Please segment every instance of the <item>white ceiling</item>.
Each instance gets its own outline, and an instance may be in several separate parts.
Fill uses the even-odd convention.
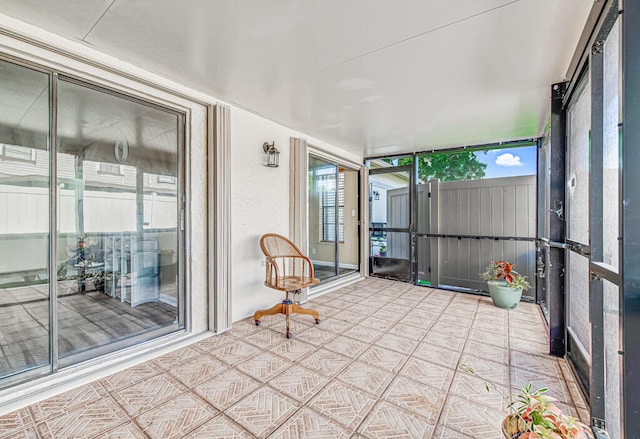
[[[63,0],[44,2],[37,0],[1,0],[0,12],[118,57],[355,153],[371,156],[536,137],[542,134],[549,116],[550,84],[563,80],[572,55],[594,0],[309,0]]]

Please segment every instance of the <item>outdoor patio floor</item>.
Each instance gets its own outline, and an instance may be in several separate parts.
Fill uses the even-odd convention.
[[[550,388],[549,394],[559,400],[562,408],[586,421],[589,415],[565,361],[546,355],[546,328],[538,306],[522,302],[516,310],[506,311],[494,307],[489,298],[420,287],[378,279],[367,279],[307,302],[305,307],[319,310],[322,321],[317,326],[309,316],[293,317],[291,340],[284,337],[284,316],[265,317],[258,328],[250,318],[234,323],[232,331],[211,337],[7,415],[0,417],[0,438],[228,438],[324,438],[501,438],[500,423],[506,412],[499,391],[486,392],[484,380],[462,369],[469,367],[506,395],[527,383]]]

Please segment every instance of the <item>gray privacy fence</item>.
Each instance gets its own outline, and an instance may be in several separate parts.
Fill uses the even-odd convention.
[[[442,285],[483,290],[487,290],[486,283],[480,279],[480,274],[491,261],[505,260],[516,264],[516,270],[527,277],[533,287],[524,296],[535,297],[536,267],[535,239],[536,233],[536,176],[532,176],[440,182],[436,180],[418,186],[417,194],[416,237],[417,281],[429,281],[432,286]],[[387,191],[388,227],[408,227],[408,191],[404,188]],[[407,235],[394,238],[392,234],[389,238],[389,256],[402,258],[409,254],[410,242]]]

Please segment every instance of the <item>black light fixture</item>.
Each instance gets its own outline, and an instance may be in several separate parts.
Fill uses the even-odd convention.
[[[374,199],[376,200],[380,200],[380,195],[378,191],[376,190],[373,191]]]
[[[273,140],[271,144],[266,141],[263,145],[263,150],[267,156],[266,161],[266,166],[271,167],[279,167],[279,156],[280,152],[275,146],[274,141]]]

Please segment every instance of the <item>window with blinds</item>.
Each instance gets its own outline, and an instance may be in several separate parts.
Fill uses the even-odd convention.
[[[319,225],[320,223],[319,231],[321,241],[336,241],[336,206],[338,210],[338,219],[337,223],[338,229],[338,242],[344,242],[344,172],[337,173],[337,207],[336,204],[336,174],[322,175],[318,176],[319,180],[320,194]]]
[[[0,159],[9,160],[31,162],[35,162],[36,158],[36,154],[35,149],[18,145],[0,144]]]

